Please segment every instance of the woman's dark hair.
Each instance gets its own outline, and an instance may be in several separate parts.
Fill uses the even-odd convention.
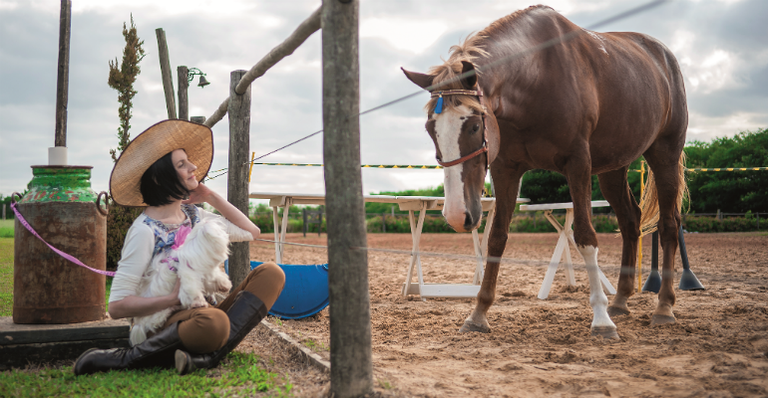
[[[171,151],[152,164],[142,176],[140,183],[140,191],[143,197],[145,203],[151,206],[159,206],[169,204],[175,199],[184,199],[189,196],[189,191],[179,178],[171,157]]]

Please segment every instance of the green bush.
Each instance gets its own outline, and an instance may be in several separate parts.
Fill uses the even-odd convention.
[[[556,232],[555,229],[544,216],[542,212],[536,212],[536,217],[534,222],[534,217],[526,215],[513,216],[510,228],[510,232],[540,233],[552,232]],[[597,233],[605,233],[616,232],[618,229],[618,224],[616,218],[612,215],[597,214],[592,216],[592,223]],[[555,214],[554,217],[562,226],[565,221],[565,214]]]
[[[120,260],[122,249],[127,232],[133,222],[142,212],[144,208],[133,208],[120,206],[111,201],[107,221],[107,245],[106,252],[107,264],[106,268],[109,270],[116,270],[118,261]]]
[[[714,217],[700,216],[694,216],[688,215],[684,217],[683,224],[683,228],[690,232],[741,232],[758,231],[757,219],[748,212],[747,217],[734,217],[724,218],[721,220]],[[765,225],[767,220],[764,220],[761,229],[768,229]]]
[[[257,214],[251,216],[250,218],[253,223],[258,226],[262,233],[270,232],[274,232],[273,222],[272,215],[270,214],[257,213]]]

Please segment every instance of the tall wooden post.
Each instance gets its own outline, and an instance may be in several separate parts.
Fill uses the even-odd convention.
[[[174,90],[172,82],[172,74],[170,65],[168,48],[165,33],[162,28],[157,28],[156,33],[158,44],[158,52],[161,70],[162,80],[164,89],[168,118],[171,119],[176,119],[176,108],[174,94]]]
[[[55,129],[55,146],[60,147],[66,147],[67,123],[68,89],[69,65],[69,55],[71,24],[71,0],[61,0],[59,43],[58,66]]]
[[[250,84],[244,94],[240,95],[235,92],[235,88],[247,71],[243,70],[234,70],[230,76],[230,100],[228,105],[229,125],[228,193],[228,201],[248,216],[248,164],[251,91]],[[249,242],[230,243],[231,253],[229,257],[229,275],[234,287],[238,286],[245,278],[250,271]]]
[[[359,69],[358,38],[359,0],[324,0],[322,8],[323,108],[324,138],[323,142],[328,241],[331,350],[331,395],[339,398],[360,396],[373,392],[372,373],[371,335],[367,251],[358,249],[367,247],[360,161],[359,112]]]
[[[178,101],[179,113],[178,117],[182,120],[189,120],[188,103],[188,88],[189,84],[188,79],[188,68],[185,66],[177,66],[178,86]]]

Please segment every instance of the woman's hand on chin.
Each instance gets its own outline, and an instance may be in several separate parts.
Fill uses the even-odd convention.
[[[208,202],[213,192],[203,183],[199,183],[197,187],[194,190],[190,191],[190,195],[189,199],[182,201],[183,204],[192,204],[203,203]]]

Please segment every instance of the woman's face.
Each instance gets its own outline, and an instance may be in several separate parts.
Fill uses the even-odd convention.
[[[199,185],[194,172],[197,168],[197,166],[190,162],[185,151],[182,149],[177,149],[172,152],[171,157],[174,166],[180,179],[184,184],[188,190],[192,191]]]

